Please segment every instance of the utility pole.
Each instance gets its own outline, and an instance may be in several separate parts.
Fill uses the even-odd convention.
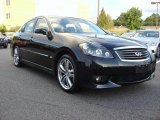
[[[151,2],[152,5],[156,5],[157,7],[156,22],[156,29],[158,29],[158,22],[159,12],[159,8],[158,10],[160,2]]]
[[[98,0],[98,5],[97,18],[97,22],[98,22],[100,10],[100,0]]]

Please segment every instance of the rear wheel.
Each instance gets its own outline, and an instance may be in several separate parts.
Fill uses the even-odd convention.
[[[19,47],[16,46],[13,51],[13,61],[15,66],[17,67],[21,67],[23,65],[21,61],[20,54]]]
[[[57,67],[57,74],[58,80],[60,85],[63,90],[70,93],[74,92],[77,88],[78,86],[77,73],[77,69],[74,61],[72,57],[68,55],[64,55],[59,59]]]

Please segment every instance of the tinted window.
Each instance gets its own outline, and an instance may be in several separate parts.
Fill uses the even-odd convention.
[[[74,18],[49,18],[50,21],[53,29],[55,32],[62,33],[89,33],[102,34],[106,34],[103,30],[94,24],[90,22],[86,21],[82,19]]]
[[[49,30],[48,25],[45,19],[38,19],[37,23],[36,24],[35,29],[38,29],[43,28],[48,30],[48,28]]]
[[[33,20],[32,20],[27,23],[26,24],[25,28],[24,28],[23,32],[28,33],[29,33],[33,32],[35,21],[36,23],[36,19],[35,19]]]

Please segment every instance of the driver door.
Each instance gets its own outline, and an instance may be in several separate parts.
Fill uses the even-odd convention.
[[[32,48],[31,46],[31,51],[34,51],[33,54],[34,52],[33,57],[34,59],[33,60],[34,64],[38,65],[39,67],[43,67],[43,68],[51,70],[53,69],[52,64],[53,52],[51,51],[51,47],[50,47],[52,43],[52,41],[48,39],[47,35],[40,34],[35,32],[37,29],[41,29],[42,28],[47,30],[48,32],[49,30],[49,28],[47,23],[45,19],[43,18],[39,18],[36,23],[34,31],[32,38],[31,44]]]

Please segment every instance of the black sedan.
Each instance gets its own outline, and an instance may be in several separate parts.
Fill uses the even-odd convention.
[[[7,48],[8,46],[8,41],[5,36],[0,33],[0,46],[3,46],[3,48]]]
[[[20,67],[25,64],[42,69],[43,70],[56,75],[58,79],[60,85],[63,90],[67,92],[72,92],[76,90],[79,86],[85,86],[93,88],[108,88],[119,87],[128,84],[133,84],[143,82],[154,78],[154,73],[156,65],[156,60],[154,55],[143,45],[139,43],[134,41],[130,41],[122,38],[110,36],[104,31],[94,24],[90,22],[78,18],[62,17],[45,17],[37,17],[32,19],[26,23],[21,28],[14,36],[11,45],[11,50],[15,66]]]

